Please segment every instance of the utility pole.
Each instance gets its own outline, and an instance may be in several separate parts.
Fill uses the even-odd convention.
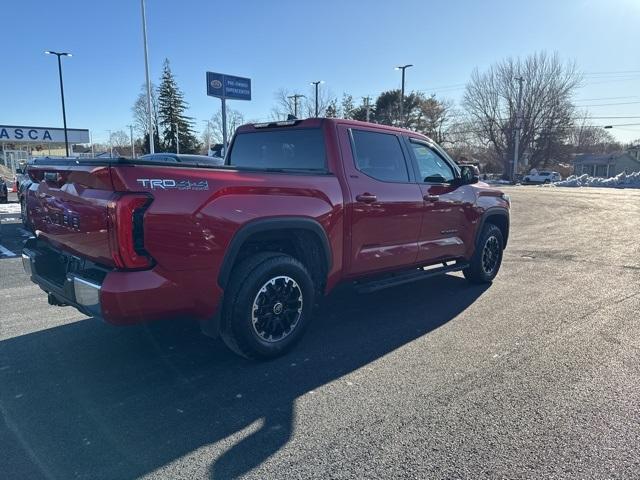
[[[522,117],[522,98],[524,78],[521,76],[514,79],[519,82],[519,86],[517,102],[516,122],[516,126],[514,148],[514,155],[512,176],[512,180],[515,184],[516,179],[519,157],[520,140],[522,125],[523,118]]]
[[[149,70],[148,57],[147,35],[146,24],[146,17],[145,0],[141,0],[141,1],[143,36],[144,49],[145,71],[146,79],[147,101],[148,121],[149,151],[152,155],[154,152],[154,130],[151,94],[151,87]]]
[[[319,114],[319,107],[318,98],[319,88],[319,84],[324,83],[321,79],[320,81],[315,81],[310,84],[315,86],[315,117],[317,118]]]
[[[293,99],[294,103],[294,117],[298,118],[297,117],[298,98],[304,98],[305,96],[301,94],[296,94],[286,97],[289,99]]]
[[[364,105],[365,103],[366,113],[366,122],[370,122],[370,96],[365,96],[367,97],[363,97]]]
[[[405,70],[413,66],[412,64],[406,64],[408,65],[399,66],[394,69],[403,71],[402,72],[401,88],[400,107],[400,120],[401,126],[405,126],[404,108],[405,88]]]
[[[176,153],[178,154],[180,153],[179,146],[179,128],[177,122],[175,125],[176,132],[175,130],[176,146]]]
[[[133,133],[133,125],[126,125],[129,127],[130,131],[130,135],[131,151],[131,158],[134,159],[135,159],[135,151]]]

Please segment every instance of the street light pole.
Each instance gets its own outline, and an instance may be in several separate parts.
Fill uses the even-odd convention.
[[[404,109],[405,85],[405,70],[413,66],[412,64],[408,64],[396,67],[395,70],[402,70],[401,90],[400,107],[400,116],[401,126],[405,126]]]
[[[144,49],[145,71],[146,79],[147,101],[148,121],[149,151],[152,155],[154,152],[154,133],[153,131],[154,127],[152,119],[153,117],[151,97],[151,89],[149,69],[148,58],[147,33],[146,26],[146,17],[145,0],[141,0],[143,35]]]
[[[310,84],[315,86],[315,116],[317,119],[319,112],[318,94],[319,92],[319,84],[324,83],[321,79],[320,81],[315,81]]]
[[[69,157],[69,149],[67,128],[65,103],[63,81],[61,63],[61,57],[66,56],[71,57],[71,53],[65,52],[45,51],[45,54],[55,55],[57,56],[59,75],[59,79],[62,105],[63,121],[65,142],[65,146],[66,156]]]
[[[176,133],[175,131],[176,145],[176,153],[178,154],[180,153],[179,146],[179,128],[177,122],[175,125]]]

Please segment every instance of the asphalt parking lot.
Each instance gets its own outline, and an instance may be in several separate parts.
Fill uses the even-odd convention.
[[[267,363],[251,363],[226,352],[220,342],[203,337],[189,320],[125,328],[111,327],[68,308],[50,307],[43,293],[27,280],[18,257],[0,257],[0,444],[2,477],[35,479],[218,478],[290,479],[393,478],[639,478],[640,469],[640,191],[506,187],[513,203],[512,232],[501,272],[491,287],[470,286],[457,274],[366,295],[357,295],[345,288],[335,294],[324,304],[301,345],[286,357]],[[24,233],[11,213],[4,213],[1,245],[17,253]]]

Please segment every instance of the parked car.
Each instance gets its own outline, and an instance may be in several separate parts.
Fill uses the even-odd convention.
[[[562,177],[558,172],[552,171],[539,171],[541,172],[532,171],[522,179],[526,183],[551,183],[563,180]]]
[[[7,203],[8,201],[8,187],[6,181],[2,178],[0,176],[0,203]]]
[[[139,157],[144,160],[151,161],[186,164],[196,166],[218,166],[223,165],[224,159],[220,157],[214,157],[203,155],[184,154],[166,153],[155,153],[153,154],[147,154]]]
[[[37,238],[28,239],[22,255],[26,273],[47,293],[51,305],[68,305],[113,324],[122,325],[185,315],[199,319],[204,333],[221,337],[230,349],[248,358],[268,358],[282,354],[299,341],[308,325],[317,300],[343,282],[353,283],[359,291],[370,292],[458,270],[472,283],[490,283],[498,272],[509,234],[509,199],[503,192],[479,182],[474,167],[456,165],[440,147],[422,134],[392,127],[349,120],[313,119],[244,125],[236,131],[223,166],[201,169],[199,162],[159,162],[155,158],[90,160],[75,160],[59,165],[32,164],[28,171],[39,183],[28,201]]]
[[[18,170],[16,176],[16,188],[18,200],[20,204],[21,212],[21,219],[23,224],[25,228],[30,229],[31,227],[28,216],[28,211],[26,207],[27,198],[26,198],[30,187],[33,183],[29,176],[25,173],[26,171],[26,165],[24,170]]]

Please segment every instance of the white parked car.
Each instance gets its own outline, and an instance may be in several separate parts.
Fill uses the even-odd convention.
[[[528,175],[524,176],[523,181],[526,183],[550,183],[560,181],[562,180],[562,176],[558,172],[550,171],[542,171],[538,172],[533,169]]]

